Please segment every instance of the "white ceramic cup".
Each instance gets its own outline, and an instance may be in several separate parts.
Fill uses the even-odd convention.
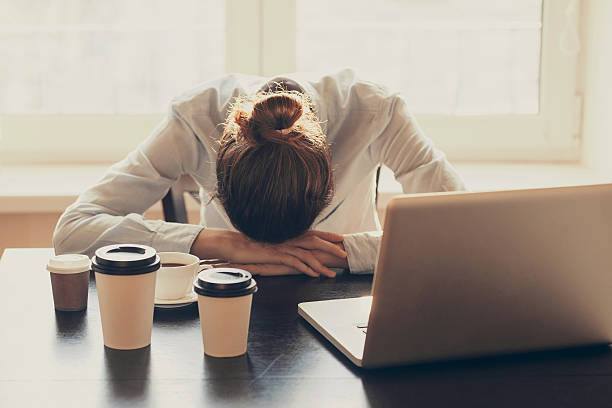
[[[175,252],[160,252],[158,254],[161,260],[162,266],[157,272],[155,291],[155,298],[159,300],[174,300],[184,298],[192,292],[193,283],[200,269],[200,261],[197,256],[185,253]],[[167,264],[181,264],[185,266],[174,266],[168,267]]]

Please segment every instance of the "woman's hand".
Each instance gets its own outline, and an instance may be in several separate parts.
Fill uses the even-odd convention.
[[[346,254],[341,244],[343,238],[340,234],[318,231],[309,231],[301,236],[280,244],[269,244],[257,242],[238,232],[215,229],[203,229],[192,245],[191,252],[202,259],[216,258],[226,260],[228,264],[246,269],[255,274],[273,275],[303,273],[314,277],[323,276],[334,277],[335,273],[328,268],[320,259],[325,260],[334,259],[337,263],[346,262]]]
[[[302,272],[290,266],[282,264],[242,264],[221,263],[214,265],[221,267],[229,267],[243,269],[249,271],[252,275],[268,276],[291,275],[297,275],[302,274]],[[311,253],[318,259],[320,263],[327,267],[343,268],[348,268],[348,263],[346,257],[340,257],[333,255],[328,252],[317,250],[312,250]],[[339,242],[334,244],[341,249],[344,250],[343,242]],[[333,270],[331,275],[324,275],[330,277],[335,277]]]

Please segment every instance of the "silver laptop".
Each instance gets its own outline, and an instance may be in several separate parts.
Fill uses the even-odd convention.
[[[374,367],[473,357],[608,343],[612,342],[612,184],[601,185],[474,193],[444,193],[403,196],[393,199],[387,209],[381,246],[374,277],[371,297],[300,303],[297,312],[359,367]]]

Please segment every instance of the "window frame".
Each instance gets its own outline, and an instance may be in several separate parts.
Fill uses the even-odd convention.
[[[575,101],[577,65],[577,55],[564,53],[560,46],[560,39],[569,18],[573,24],[578,24],[579,15],[567,15],[566,11],[572,0],[543,0],[541,50],[539,113],[534,115],[493,115],[479,116],[417,115],[417,120],[427,135],[453,160],[492,160],[575,161],[580,160],[580,137],[577,126],[579,119]],[[109,163],[119,160],[145,138],[164,117],[164,113],[155,114],[81,115],[0,115],[0,165]],[[226,0],[226,71],[268,76],[296,71],[296,24],[297,0]]]

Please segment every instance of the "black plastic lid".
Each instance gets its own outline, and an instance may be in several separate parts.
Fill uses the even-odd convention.
[[[194,283],[194,291],[200,295],[212,297],[237,297],[251,294],[257,291],[257,285],[251,274],[245,270],[234,268],[212,268],[201,271]]]
[[[95,251],[95,255],[92,259],[92,269],[96,272],[114,275],[132,275],[143,274],[155,271],[159,269],[161,265],[160,259],[155,249],[149,246],[134,244],[115,244],[102,247]]]

